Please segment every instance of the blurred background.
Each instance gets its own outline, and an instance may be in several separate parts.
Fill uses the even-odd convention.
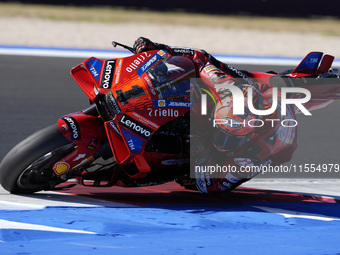
[[[236,15],[256,15],[276,17],[278,16],[289,17],[306,17],[327,16],[340,17],[340,14],[336,7],[337,1],[335,0],[325,0],[321,2],[320,0],[242,0],[234,1],[216,0],[210,3],[198,2],[194,3],[189,1],[171,0],[173,1],[158,1],[146,0],[142,1],[138,0],[115,1],[101,0],[51,0],[47,1],[41,0],[24,0],[18,1],[4,0],[0,2],[13,2],[18,3],[37,4],[87,6],[121,7],[126,8],[145,9],[161,11],[177,11],[201,13]]]
[[[203,49],[216,54],[238,54],[247,55],[303,57],[307,52],[317,50],[340,56],[340,13],[336,7],[337,1],[331,0],[325,0],[321,2],[317,0],[250,0],[201,2],[200,4],[183,1],[153,1],[149,0],[141,1],[111,1],[67,0],[50,1],[34,0],[24,1],[0,1],[0,45],[18,45],[60,47],[71,47],[105,49],[111,49],[111,41],[115,40],[131,45],[138,36],[144,36],[156,41],[178,46],[189,46]]]

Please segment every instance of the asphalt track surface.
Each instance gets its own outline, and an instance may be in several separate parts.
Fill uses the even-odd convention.
[[[211,254],[215,253],[244,254],[340,254],[340,248],[340,195],[339,182],[334,174],[330,175],[334,180],[314,180],[323,177],[316,174],[287,176],[296,180],[282,179],[268,180],[271,176],[266,174],[267,179],[253,180],[223,198],[203,197],[197,192],[185,190],[174,183],[151,187],[128,189],[114,188],[93,188],[77,186],[62,193],[54,192],[42,192],[32,195],[11,195],[0,188],[0,254],[72,254],[76,252],[86,254]],[[76,84],[69,74],[70,69],[85,59],[23,56],[8,56],[0,55],[0,79],[1,89],[0,98],[1,136],[0,160],[17,143],[32,133],[52,123],[65,114],[77,111],[88,105],[87,97]],[[338,130],[339,102],[335,102],[328,107],[313,113],[313,118],[299,116],[299,148],[291,163],[296,164],[313,163],[339,163],[339,152],[338,145],[340,136]],[[250,71],[280,71],[291,68],[287,66],[233,66]],[[277,174],[273,177],[285,177]],[[307,177],[314,179],[300,179]]]

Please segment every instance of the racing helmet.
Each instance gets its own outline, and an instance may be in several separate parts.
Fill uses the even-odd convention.
[[[232,96],[228,96],[220,100],[219,100],[215,107],[214,114],[214,125],[212,134],[213,138],[213,143],[215,147],[218,151],[231,151],[235,150],[239,148],[249,141],[253,134],[256,128],[256,116],[250,112],[247,106],[247,98],[245,98],[245,104],[244,115],[233,115],[233,101]]]

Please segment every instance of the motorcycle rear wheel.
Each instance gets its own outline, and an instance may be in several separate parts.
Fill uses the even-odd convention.
[[[38,191],[52,189],[57,184],[62,182],[53,172],[52,168],[55,163],[75,149],[75,145],[65,138],[60,132],[57,125],[51,125],[33,134],[18,144],[5,156],[0,165],[0,183],[3,188],[12,193],[33,193]]]

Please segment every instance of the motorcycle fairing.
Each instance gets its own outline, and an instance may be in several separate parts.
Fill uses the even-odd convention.
[[[100,95],[104,95],[106,105],[113,117],[107,120],[104,125],[113,154],[118,164],[123,165],[134,163],[141,174],[152,170],[143,155],[146,144],[153,134],[164,124],[184,114],[190,110],[189,96],[190,92],[188,89],[180,90],[181,84],[190,87],[189,80],[194,74],[194,65],[186,59],[173,58],[165,51],[150,51],[124,58],[105,61],[102,65],[101,73],[96,86]],[[170,93],[164,94],[165,89],[158,91],[156,85],[160,85],[161,80],[170,84],[174,79],[176,83],[170,86],[171,90],[176,92],[172,98]],[[164,68],[167,63],[169,67],[169,73],[177,75],[170,78],[167,76],[160,76],[155,80],[156,68],[160,67]],[[114,61],[115,66],[111,68],[112,72],[107,72],[106,65],[107,61]],[[104,88],[102,81],[106,75],[110,82]],[[94,83],[94,77],[89,68],[87,71]],[[88,60],[93,66],[94,58]],[[167,99],[159,98],[163,95],[167,95]],[[173,59],[173,64],[167,62]],[[133,177],[143,176],[138,174]],[[108,78],[108,74],[113,75]]]
[[[324,55],[323,52],[311,52],[306,55],[306,56],[294,70],[289,75],[289,76],[294,77],[298,77],[312,75],[318,75],[323,73],[327,73],[328,71],[331,67],[335,57],[327,54]]]
[[[90,72],[91,72],[92,76],[95,80],[95,82],[99,82],[99,79],[102,66],[103,63],[104,62],[98,59],[93,57],[85,61],[85,65]]]
[[[101,76],[103,64],[103,61],[96,58],[92,57],[71,69],[71,75],[77,83],[89,98],[91,103],[93,103],[95,99],[99,94],[99,89],[98,91],[99,84],[99,80]]]
[[[324,55],[320,64],[318,68],[318,74],[327,73],[331,67],[333,62],[335,58],[336,57],[327,54],[325,55]]]
[[[288,86],[281,77],[285,78],[292,77],[301,79],[291,80],[292,84],[290,86],[302,87],[310,91],[311,95],[311,100],[303,105],[309,110],[313,110],[322,108],[330,104],[336,99],[340,99],[340,85],[338,79],[326,78],[327,79],[317,78],[319,74],[327,73],[333,62],[334,58],[333,56],[326,54],[325,55],[321,52],[310,52],[291,73],[282,75],[258,72],[252,72],[251,74],[253,78],[262,83],[269,84],[274,87]],[[291,96],[299,96],[292,93]]]
[[[151,171],[151,169],[149,165],[144,158],[142,154],[147,141],[143,140],[132,134],[128,131],[124,129],[119,125],[119,133],[118,135],[116,128],[118,129],[114,121],[107,121],[104,125],[109,141],[113,154],[117,163],[121,165],[125,165],[130,164],[134,162],[139,170],[139,173],[131,177],[137,178],[142,177],[144,173]],[[120,134],[123,134],[123,136],[119,135]]]
[[[310,52],[292,72],[287,76],[296,77],[306,77],[308,80],[306,84],[302,84],[299,86],[309,90],[311,93],[312,100],[307,103],[305,103],[305,107],[310,110],[317,109],[324,107],[331,103],[335,99],[340,99],[340,85],[338,79],[334,79],[330,78],[324,79],[321,77],[315,80],[315,77],[323,73],[327,73],[331,67],[335,57],[327,54],[324,55],[322,52]],[[313,76],[309,79],[308,76]]]
[[[58,120],[58,126],[60,131],[68,140],[76,145],[76,149],[65,157],[59,160],[56,164],[60,163],[64,163],[68,165],[68,169],[64,171],[55,173],[58,175],[77,165],[83,160],[93,155],[100,150],[106,138],[105,130],[104,129],[102,120],[98,117],[86,114],[82,112],[77,112],[70,114],[64,116]]]
[[[323,53],[321,52],[310,52],[300,63],[292,72],[292,74],[299,74],[297,73],[304,74],[313,75],[317,74],[318,67],[323,55]]]

